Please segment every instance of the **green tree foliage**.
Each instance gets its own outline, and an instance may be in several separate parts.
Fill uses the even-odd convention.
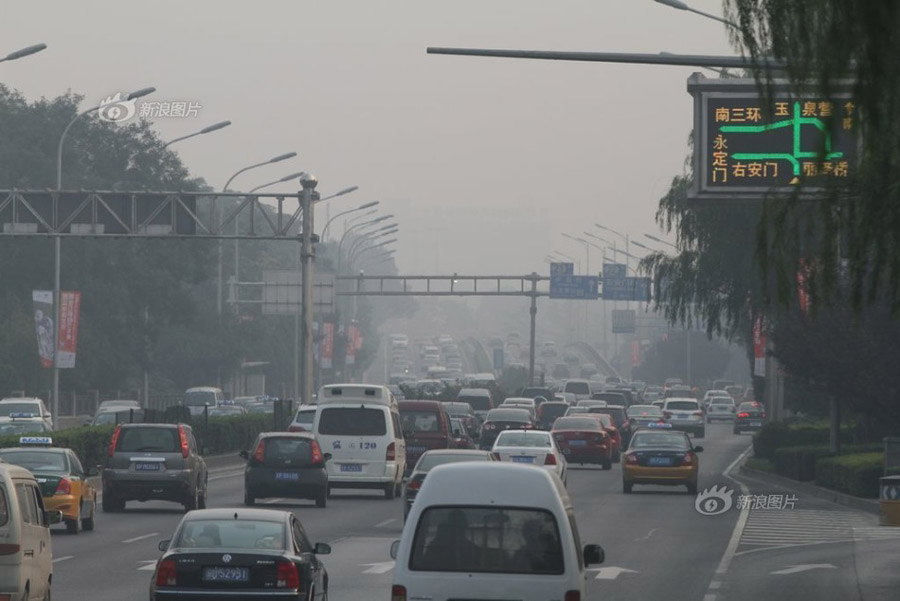
[[[900,64],[900,38],[896,35],[900,22],[900,3],[890,0],[725,0],[726,15],[740,25],[740,33],[733,33],[733,41],[745,56],[755,59],[766,55],[786,62],[786,76],[797,89],[808,86],[824,97],[830,97],[841,81],[851,81],[856,109],[861,117],[861,152],[854,176],[841,186],[835,185],[813,203],[803,202],[799,197],[774,199],[767,203],[763,226],[759,232],[759,262],[772,272],[781,301],[790,289],[799,258],[815,256],[809,283],[814,296],[843,295],[840,290],[845,283],[854,309],[885,300],[894,316],[900,311],[900,146]],[[765,93],[771,93],[774,73],[760,70],[754,73]],[[841,257],[847,258],[847,278],[842,277]],[[840,253],[836,240],[843,235]]]

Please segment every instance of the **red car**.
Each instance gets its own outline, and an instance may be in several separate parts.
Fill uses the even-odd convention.
[[[622,450],[622,438],[617,426],[613,417],[605,413],[606,408],[590,408],[588,415],[595,418],[600,422],[601,426],[609,435],[611,442],[611,458],[613,463],[619,463]]]
[[[451,448],[452,438],[450,419],[443,406],[439,401],[418,401],[399,401],[399,408],[401,425],[406,444],[407,473],[411,471],[423,453],[429,450]]]
[[[602,465],[604,471],[612,468],[612,442],[608,433],[594,415],[562,416],[555,421],[551,433],[569,463],[577,463],[581,464],[590,463]]]

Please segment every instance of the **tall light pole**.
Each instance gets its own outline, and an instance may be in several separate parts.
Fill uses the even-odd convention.
[[[34,54],[47,48],[47,44],[42,43],[33,45],[10,53],[4,57],[0,58],[0,62],[10,61]]]
[[[267,165],[283,161],[297,156],[297,152],[290,152],[273,157],[269,160],[247,166],[234,173],[227,181],[223,188],[223,192],[227,192],[229,186],[234,179],[244,172]],[[217,315],[222,316],[223,296],[223,242],[220,238],[218,242],[217,297]],[[218,230],[219,222],[219,202],[215,200],[213,219],[214,225]],[[235,238],[235,258],[239,253],[239,241]],[[234,230],[236,235],[238,232],[238,218],[235,218]]]
[[[342,250],[344,241],[349,234],[353,231],[360,228],[382,222],[388,219],[394,218],[392,214],[388,215],[384,215],[369,221],[355,224],[346,230],[339,242],[337,256],[337,275],[340,276],[342,272]]]
[[[59,413],[59,378],[58,355],[58,337],[61,297],[60,283],[61,271],[61,235],[55,234],[54,239],[54,335],[52,411],[54,423],[58,423]],[[108,103],[102,103],[77,114],[67,125],[63,131],[58,144],[57,153],[57,174],[56,191],[60,192],[62,188],[62,152],[65,139],[70,129],[81,117],[105,107]],[[11,54],[3,60],[13,60],[40,51],[45,45],[41,44]],[[147,87],[135,91],[127,95],[126,100],[132,100],[149,94],[155,91],[155,87]]]
[[[326,235],[330,224],[338,218],[344,215],[358,211],[374,207],[381,203],[379,201],[371,201],[373,202],[368,202],[354,208],[346,210],[335,215],[327,221],[323,229],[320,237],[323,242],[326,241]]]
[[[740,31],[740,27],[735,23],[713,14],[704,12],[693,8],[680,0],[655,0],[656,2],[675,9],[694,13],[719,22],[733,28],[738,31]]]
[[[272,181],[255,187],[250,190],[247,194],[251,194],[259,190],[280,183],[296,180],[302,177],[306,172],[300,171],[283,177],[277,180]]]
[[[302,394],[298,400],[299,403],[311,403],[313,396],[313,304],[314,300],[313,281],[314,250],[313,239],[314,233],[313,212],[313,202],[317,200],[315,191],[318,181],[314,175],[306,174],[300,180],[302,188],[302,207],[301,258],[301,290],[302,352],[300,376],[302,388]]]
[[[222,121],[204,128],[194,133],[173,139],[164,145],[163,148],[167,148],[169,146],[178,142],[198,136],[207,134],[224,128],[230,125],[232,121]]]

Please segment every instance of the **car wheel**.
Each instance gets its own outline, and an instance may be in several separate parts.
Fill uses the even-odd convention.
[[[189,498],[183,503],[185,512],[189,512],[198,508],[199,498],[199,492],[196,487],[193,492]]]
[[[65,520],[66,529],[69,534],[78,534],[81,532],[82,528],[80,517],[70,520]]]
[[[204,509],[207,507],[208,485],[208,480],[204,485],[202,494],[198,492],[198,509]]]
[[[701,439],[705,437],[705,429],[701,429],[703,430],[699,430],[695,435],[696,438],[700,438]]]
[[[109,513],[113,513],[121,510],[124,505],[110,492],[104,492],[102,500],[102,505],[103,511]]]
[[[244,499],[244,505],[250,507],[254,506],[256,501],[254,497],[252,496],[247,492],[245,492]]]
[[[603,459],[602,464],[602,468],[605,472],[612,469],[612,462],[609,457],[607,457]]]
[[[96,502],[92,504],[90,515],[86,518],[82,519],[82,529],[85,531],[94,531],[95,522]]]
[[[622,485],[623,489],[623,493],[628,494],[632,493],[633,485],[633,484],[624,480],[623,481]]]
[[[323,490],[316,498],[315,502],[317,507],[322,508],[326,507],[327,501],[327,491]]]
[[[696,495],[698,490],[698,483],[695,481],[691,482],[688,482],[686,486],[687,486],[687,492],[692,495]]]
[[[384,492],[386,499],[391,500],[395,498],[396,494],[397,485],[393,481],[385,486]]]
[[[621,451],[619,450],[618,449],[612,459],[612,463],[620,463],[621,459]]]

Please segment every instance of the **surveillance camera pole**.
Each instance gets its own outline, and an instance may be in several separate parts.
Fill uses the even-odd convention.
[[[313,234],[313,204],[316,194],[317,179],[314,175],[306,174],[300,180],[302,187],[302,215],[301,252],[301,320],[302,350],[300,376],[302,392],[297,399],[298,403],[311,403],[313,396],[313,305],[314,301],[313,284],[314,243]]]

